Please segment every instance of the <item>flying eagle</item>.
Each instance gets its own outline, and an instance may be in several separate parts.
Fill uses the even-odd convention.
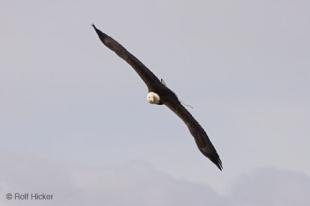
[[[201,126],[194,118],[187,109],[183,106],[174,92],[167,87],[163,81],[158,79],[147,67],[115,40],[92,25],[99,37],[103,44],[116,53],[120,57],[133,67],[133,68],[138,74],[142,79],[148,88],[148,93],[146,99],[151,104],[155,104],[160,105],[164,104],[180,117],[184,122],[188,128],[190,132],[194,138],[197,145],[202,154],[208,158],[222,171],[222,163],[218,154],[203,128]]]

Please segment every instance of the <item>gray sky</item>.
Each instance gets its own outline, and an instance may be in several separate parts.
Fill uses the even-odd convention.
[[[305,193],[310,190],[309,139],[310,94],[309,23],[309,1],[254,0],[220,1],[93,1],[48,1],[44,0],[6,1],[0,0],[0,97],[0,161],[0,204],[5,205],[42,205],[43,202],[5,200],[5,194],[9,192],[53,192],[56,198],[45,205],[84,205],[88,202],[105,202],[109,205],[186,205],[190,202],[199,204],[224,205],[228,202],[232,205],[310,205],[310,199]],[[185,125],[168,108],[148,104],[145,98],[147,90],[144,84],[127,64],[101,44],[91,27],[92,23],[123,44],[176,92],[182,101],[193,106],[192,113],[205,128],[222,159],[224,168],[222,173],[199,152]]]

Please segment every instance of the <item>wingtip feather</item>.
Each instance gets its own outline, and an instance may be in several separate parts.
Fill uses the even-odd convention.
[[[220,159],[218,159],[218,163],[217,161],[216,165],[222,172],[223,168],[222,163]]]
[[[218,155],[217,154],[215,155],[209,156],[209,158],[222,172],[223,169],[222,162]]]
[[[219,156],[216,151],[212,152],[213,153],[208,152],[204,152],[206,151],[200,149],[201,151],[204,155],[205,156],[217,166],[217,168],[221,170],[222,171],[223,169],[222,162]]]
[[[92,24],[92,26],[96,32],[97,34],[99,31],[99,29],[94,25],[96,24]]]
[[[105,43],[105,41],[109,36],[100,30],[93,24],[92,25],[92,26],[102,42]]]

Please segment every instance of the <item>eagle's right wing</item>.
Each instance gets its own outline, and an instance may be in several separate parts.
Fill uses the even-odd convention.
[[[151,85],[155,83],[160,83],[160,80],[141,62],[133,55],[129,52],[120,44],[112,38],[98,29],[97,29],[95,25],[92,25],[99,37],[103,44],[113,51],[120,57],[133,67],[133,68],[138,74],[142,79],[149,89]]]

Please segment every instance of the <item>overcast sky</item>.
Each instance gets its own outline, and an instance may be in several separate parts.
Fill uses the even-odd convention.
[[[310,198],[306,193],[310,191],[309,137],[310,107],[310,55],[309,1],[303,0],[291,1],[275,0],[197,1],[153,1],[143,0],[121,1],[94,1],[0,0],[0,159],[0,205],[85,205],[89,203],[114,206],[123,205],[187,205],[194,203],[201,205],[278,205],[285,206],[310,204]],[[181,120],[164,106],[149,105],[146,101],[146,86],[130,66],[101,44],[91,26],[92,23],[124,45],[172,89],[176,92],[181,101],[194,107],[191,112],[206,130],[222,159],[224,170],[221,172],[199,152],[192,137]],[[5,193],[42,192],[55,194],[52,201],[30,201],[6,200]]]

